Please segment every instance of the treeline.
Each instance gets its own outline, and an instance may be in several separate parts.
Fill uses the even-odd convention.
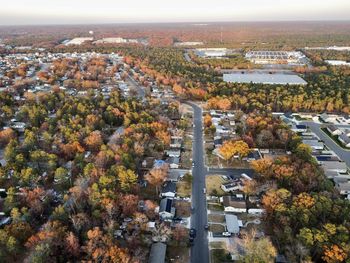
[[[25,103],[16,101],[5,92],[1,93],[0,105],[4,113],[1,117],[4,124],[13,118],[26,124],[25,134],[20,136],[10,128],[0,132],[0,147],[4,147],[4,158],[6,162],[0,169],[0,185],[7,190],[7,196],[2,203],[2,210],[12,221],[0,230],[0,257],[5,263],[15,260],[33,262],[75,262],[79,261],[102,262],[145,262],[152,234],[146,231],[147,221],[158,219],[154,212],[157,197],[145,199],[140,188],[137,166],[145,156],[162,156],[164,148],[170,144],[169,124],[166,117],[160,117],[159,112],[167,113],[156,101],[152,105],[132,99],[123,99],[118,91],[113,91],[107,99],[99,93],[92,90],[85,96],[72,96],[55,88],[52,93],[38,93],[26,99]],[[126,220],[133,221],[122,231],[125,238],[120,241],[116,234]],[[186,233],[182,228],[178,234],[176,228],[173,233],[180,241]],[[161,184],[163,178],[155,178],[151,183]],[[164,225],[159,226],[167,230],[171,237],[172,232]]]
[[[291,149],[293,153],[291,156],[283,157],[274,160],[270,159],[263,159],[253,162],[253,168],[262,176],[257,180],[261,183],[273,185],[263,197],[262,202],[265,209],[268,228],[279,251],[285,254],[289,262],[325,262],[329,263],[340,262],[348,262],[350,255],[350,202],[340,197],[338,192],[334,190],[333,184],[327,179],[311,155],[311,147],[301,143],[294,143]]]

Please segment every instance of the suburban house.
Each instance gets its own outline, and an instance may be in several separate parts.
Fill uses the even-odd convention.
[[[327,125],[327,130],[333,135],[338,135],[342,134],[341,130],[339,129],[334,125],[329,125],[328,127]]]
[[[342,183],[338,183],[336,186],[336,187],[339,191],[341,195],[346,196],[346,198],[350,200],[350,182],[349,181]]]
[[[238,217],[235,215],[229,214],[225,214],[225,219],[227,228],[227,232],[229,232],[233,234],[238,234],[240,231],[240,227],[243,227],[243,224],[241,220],[238,220]]]
[[[307,126],[305,125],[292,125],[292,126],[291,130],[296,133],[302,133],[307,131]]]
[[[180,158],[178,157],[169,157],[166,161],[166,163],[168,163],[170,168],[173,169],[178,169],[180,166]]]
[[[167,150],[166,153],[169,157],[177,157],[179,158],[181,154],[181,152],[182,151],[178,150],[170,149],[172,150]]]
[[[173,169],[169,169],[167,176],[167,181],[177,182],[180,179],[184,176],[187,171],[185,170]]]
[[[221,185],[221,189],[225,192],[237,191],[238,190],[242,189],[243,187],[240,181],[236,181],[238,182],[229,182]]]
[[[326,123],[332,122],[334,119],[335,118],[331,118],[327,113],[324,113],[319,116],[319,117],[321,120],[322,121]]]
[[[173,199],[167,198],[165,198],[161,200],[159,208],[159,215],[162,220],[172,220],[175,215],[175,209],[173,206]]]
[[[182,144],[182,139],[183,141],[182,137],[178,136],[171,136],[171,140],[170,145],[171,148],[181,148]]]
[[[303,140],[302,142],[305,144],[309,145],[312,149],[313,150],[323,150],[324,148],[324,143],[318,140]]]
[[[176,184],[174,182],[168,181],[166,182],[165,182],[162,188],[161,194],[161,198],[162,197],[174,198],[176,195]]]
[[[350,138],[345,134],[341,134],[338,138],[341,143],[346,147],[350,147]]]
[[[167,245],[163,243],[159,242],[152,244],[151,249],[149,260],[148,262],[151,263],[164,263],[165,261],[166,251]]]
[[[220,198],[220,201],[223,203],[225,212],[241,213],[245,213],[247,212],[247,208],[245,199],[243,198],[239,198],[236,196],[224,196]]]
[[[347,166],[345,162],[337,161],[322,161],[320,163],[325,172],[331,171],[335,171],[341,173],[346,173],[347,171]]]

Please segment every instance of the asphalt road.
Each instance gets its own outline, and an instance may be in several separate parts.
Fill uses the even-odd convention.
[[[321,130],[321,124],[316,123],[312,122],[304,122],[301,124],[304,124],[308,126],[311,130],[313,132],[325,143],[328,148],[336,153],[340,159],[341,159],[346,163],[349,168],[350,166],[350,151],[342,148],[335,142],[325,133]]]
[[[193,161],[196,163],[192,170],[193,179],[192,184],[192,207],[194,207],[191,218],[191,227],[197,229],[197,235],[194,241],[194,244],[191,249],[191,263],[209,263],[209,255],[207,231],[204,228],[205,224],[207,224],[207,212],[206,195],[202,192],[205,187],[205,180],[207,171],[204,164],[204,151],[203,146],[202,123],[202,112],[201,108],[194,104],[190,103],[194,110],[194,132],[193,155]]]

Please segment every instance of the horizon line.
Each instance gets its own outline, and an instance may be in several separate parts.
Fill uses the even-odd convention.
[[[334,22],[350,22],[350,19],[340,19],[336,20],[332,19],[325,19],[301,20],[295,19],[297,20],[244,20],[210,21],[168,21],[138,22],[107,22],[85,23],[45,23],[41,24],[37,23],[29,24],[0,24],[0,27],[9,27],[44,26],[88,26],[109,25],[124,25],[157,24],[204,24],[227,23],[285,23],[299,23],[325,22],[329,23]]]

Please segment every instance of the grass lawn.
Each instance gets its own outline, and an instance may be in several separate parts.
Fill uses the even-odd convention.
[[[191,214],[191,203],[186,201],[176,200],[175,204],[176,212],[176,216],[181,217],[189,217]]]
[[[226,244],[227,243],[218,241],[216,242],[210,242],[209,246],[210,246],[211,249],[224,249],[226,248]]]
[[[189,182],[187,182],[183,180],[184,181],[181,181],[177,182],[177,195],[181,197],[190,197],[191,195],[191,183]]]
[[[225,222],[225,218],[224,215],[213,214],[209,214],[208,217],[208,221],[210,222],[223,223]]]
[[[139,191],[140,198],[145,199],[153,200],[157,200],[160,198],[157,195],[155,187],[149,184],[146,185],[148,186],[140,188],[140,193]]]
[[[228,251],[224,249],[213,249],[211,250],[210,251],[211,262],[213,263],[217,263],[232,262],[231,258]]]
[[[216,204],[210,203],[212,204],[208,204],[208,210],[217,211],[224,211],[224,207],[220,204]]]
[[[191,159],[192,157],[192,152],[190,151],[186,151],[181,153],[181,167],[185,169],[189,169],[191,167],[192,163]]]
[[[186,246],[187,247],[177,246],[169,246],[168,244],[167,250],[166,250],[168,262],[180,263],[189,262],[190,260],[190,248]]]
[[[209,195],[220,196],[225,194],[225,193],[221,188],[221,184],[223,184],[225,182],[223,178],[219,175],[211,175],[206,177],[206,182],[207,194]]]
[[[211,224],[209,225],[209,229],[211,232],[220,233],[221,233],[225,231],[225,227],[223,225],[217,224]]]

